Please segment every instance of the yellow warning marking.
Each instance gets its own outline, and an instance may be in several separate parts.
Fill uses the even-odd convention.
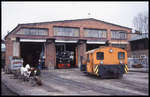
[[[128,67],[126,63],[125,67],[126,66],[127,71],[128,71]]]
[[[126,73],[128,72],[128,68],[126,64],[125,63],[125,68],[124,69]]]
[[[94,69],[94,73],[98,76],[98,65],[96,65]]]
[[[124,69],[127,74],[127,71],[125,67]]]
[[[98,73],[98,69],[97,69],[95,73]]]
[[[97,77],[99,74],[98,73],[98,69],[97,69],[96,73]]]
[[[94,70],[95,73],[98,67],[98,65],[97,65]]]
[[[96,68],[97,70],[98,66],[97,64]]]
[[[94,69],[94,73],[96,70],[97,69]]]
[[[126,64],[125,66],[128,72],[128,68]]]
[[[96,70],[97,69],[94,69],[94,73]]]

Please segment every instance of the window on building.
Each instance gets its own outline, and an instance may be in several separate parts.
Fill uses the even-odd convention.
[[[104,52],[97,52],[96,54],[97,60],[104,60]]]
[[[111,39],[127,39],[127,35],[125,31],[113,30],[111,32]]]
[[[79,30],[80,32],[79,28],[63,27],[54,27],[54,35],[57,36],[67,36],[78,37],[79,35]]]
[[[29,35],[48,35],[48,29],[43,29],[39,28],[41,29],[37,28],[21,28],[16,34]]]
[[[41,35],[48,35],[48,30],[42,29],[38,30],[38,33],[36,34]]]
[[[91,37],[102,38],[106,38],[107,36],[107,30],[101,29],[84,29],[84,36],[87,37]]]
[[[125,53],[123,52],[118,52],[118,59],[125,59]]]

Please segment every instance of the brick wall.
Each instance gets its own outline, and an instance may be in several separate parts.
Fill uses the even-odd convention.
[[[106,29],[107,31],[107,39],[104,40],[106,40],[117,41],[115,40],[111,40],[111,38],[110,31],[113,30],[124,30],[128,32],[129,33],[131,32],[131,29],[126,28],[113,25],[93,20],[80,20],[82,21],[77,21],[61,22],[44,23],[35,24],[20,25],[19,26],[17,29],[17,30],[22,27],[40,28],[48,28],[49,30],[49,35],[47,36],[31,36],[17,35],[12,33],[16,33],[15,32],[11,33],[12,34],[8,36],[10,37],[7,37],[6,42],[6,64],[9,64],[9,56],[12,56],[13,54],[13,42],[7,38],[12,37],[31,38],[41,38],[45,39],[49,38],[53,38],[53,37],[57,39],[72,39],[77,40],[81,39],[92,40],[100,40],[102,39],[92,38],[84,38],[84,33],[83,35],[84,29],[85,28],[89,28],[102,29]],[[53,28],[54,26],[58,26],[71,27],[79,27],[80,29],[80,37],[74,37],[76,38],[69,37],[71,38],[67,37],[54,37],[53,34],[54,36],[53,32]],[[52,43],[48,43],[46,46],[46,52],[45,50],[46,56],[46,65],[54,64],[55,66],[56,54],[55,44],[53,41]],[[84,44],[79,46],[79,52],[81,49],[81,55],[83,55],[86,50],[86,44]],[[126,40],[120,40],[123,42],[128,42],[129,37],[128,39]],[[16,31],[15,29],[14,31]],[[129,36],[129,34],[127,35]]]
[[[110,40],[111,40],[111,38],[110,31],[113,30],[124,30],[128,32],[129,34],[131,31],[131,29],[129,29],[113,25],[107,24],[100,22],[92,20],[82,20],[80,21],[65,22],[47,23],[43,24],[27,25],[23,25],[23,27],[29,27],[33,28],[31,27],[38,28],[48,28],[49,30],[49,36],[52,37],[53,37],[53,26],[57,26],[68,27],[79,27],[80,29],[80,36],[81,38],[84,37],[83,30],[84,32],[84,28],[89,28],[102,29],[106,29],[108,33],[107,36],[108,36],[107,39]],[[128,37],[130,36],[128,33]],[[125,41],[127,41],[126,39]]]
[[[81,60],[81,56],[83,60],[84,59],[86,58],[85,54],[86,50],[86,41],[84,40],[79,40],[78,43],[77,47],[78,51],[77,54],[78,52],[78,60],[77,58],[78,62],[78,67],[80,67],[81,63],[80,64]]]
[[[12,41],[9,39],[7,39],[5,43],[6,47],[5,59],[6,67],[7,68],[10,63],[9,56],[13,56],[13,41]]]
[[[45,52],[46,56],[45,62],[45,66],[49,68],[53,68],[56,64],[56,50],[54,40],[48,40],[46,43],[46,46],[45,50],[46,48]]]

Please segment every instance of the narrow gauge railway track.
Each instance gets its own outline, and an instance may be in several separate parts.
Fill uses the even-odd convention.
[[[128,80],[124,78],[120,79],[113,79],[113,80],[113,84],[119,86],[117,87],[123,88],[127,87],[129,89],[138,91],[144,93],[148,93],[148,87],[144,87],[148,85],[146,83],[142,83],[129,80]],[[107,80],[108,83],[112,81],[112,80]],[[103,79],[99,79],[102,80],[103,80]],[[95,79],[96,79],[96,78],[95,77]],[[104,79],[104,80],[105,80],[106,79]]]
[[[40,86],[40,88],[46,90],[48,92],[62,92],[60,91],[56,89],[55,89],[49,85],[47,84],[42,84],[42,86]]]
[[[120,84],[118,83],[122,84],[123,87],[128,87],[130,89],[138,91],[145,93],[148,93],[148,87],[144,87],[147,85],[143,83],[144,84],[140,83],[136,82],[136,83],[132,81],[124,79],[120,79],[122,80],[118,80],[114,83]]]
[[[132,81],[125,78],[121,78],[123,79],[116,79],[107,80],[108,83],[111,83],[112,81],[113,80],[113,84],[114,84],[121,88],[127,87],[129,89],[138,91],[144,93],[148,93],[148,88],[148,84],[139,82]],[[102,79],[96,76],[90,75],[87,76],[93,79],[100,80],[104,80],[106,79]],[[148,77],[144,77],[145,79]],[[133,75],[132,72],[131,74]],[[145,87],[146,85],[147,87]]]
[[[106,83],[111,83],[112,81],[113,80],[113,84],[121,88],[126,88],[127,87],[129,89],[138,91],[144,93],[148,93],[148,87],[144,87],[148,85],[146,83],[142,83],[129,80],[128,80],[124,78],[120,79],[114,79],[110,80],[106,80]],[[95,76],[93,76],[91,75],[90,77],[97,80],[97,79],[101,80],[105,80],[106,79],[101,79]]]
[[[114,88],[114,90],[107,88],[98,86],[91,84],[89,84],[81,82],[74,81],[70,79],[67,79],[59,77],[56,75],[49,73],[45,75],[45,77],[47,81],[53,81],[58,84],[61,85],[62,85],[70,89],[70,90],[77,91],[83,91],[81,90],[85,91],[88,90],[92,90],[96,92],[100,92],[106,94],[110,93],[108,94],[110,95],[137,95],[137,94],[124,91],[119,90],[115,90]]]
[[[135,90],[143,93],[148,93],[148,87],[144,87],[148,85],[145,83],[137,82],[129,80],[122,78],[123,79],[118,79],[107,80],[108,83],[111,83],[112,81],[113,80],[113,84],[114,84],[119,87],[122,88],[126,88],[126,87],[131,90]],[[97,76],[89,75],[88,77],[93,79],[100,80],[106,80],[104,79],[98,78]],[[54,73],[53,75],[55,75]]]

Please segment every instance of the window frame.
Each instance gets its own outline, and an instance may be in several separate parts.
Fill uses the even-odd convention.
[[[96,52],[96,59],[99,60],[104,60],[104,52]],[[102,53],[103,54],[102,57],[98,56],[98,53]],[[99,57],[100,57],[100,58],[99,59]]]
[[[112,30],[110,31],[111,33],[111,39],[116,40],[127,40],[127,31],[121,30]]]
[[[23,27],[19,29],[15,34],[17,34],[17,35],[27,35],[27,36],[30,36],[31,35],[31,36],[48,36],[49,33],[49,29],[48,28],[28,28],[28,27]],[[43,32],[43,33],[40,33],[40,30],[41,30],[41,32]],[[44,32],[44,31],[46,31]]]
[[[54,36],[58,36],[67,37],[80,37],[80,28],[78,27],[71,27],[57,26],[53,26],[53,30]],[[56,32],[57,32],[57,33],[56,34]],[[61,33],[60,34],[60,32],[61,32]],[[78,33],[78,34],[77,35],[77,33]]]
[[[107,38],[107,29],[102,29],[88,28],[84,28],[84,34],[83,32],[84,36],[84,37],[91,38]],[[96,36],[91,36],[92,33],[93,35],[93,32]],[[96,35],[96,34],[97,34],[98,35]]]
[[[121,59],[125,59],[125,52],[118,52],[118,58],[120,61]],[[121,56],[121,58],[120,58],[119,53],[123,53],[123,56]],[[122,57],[124,57],[122,58]]]

